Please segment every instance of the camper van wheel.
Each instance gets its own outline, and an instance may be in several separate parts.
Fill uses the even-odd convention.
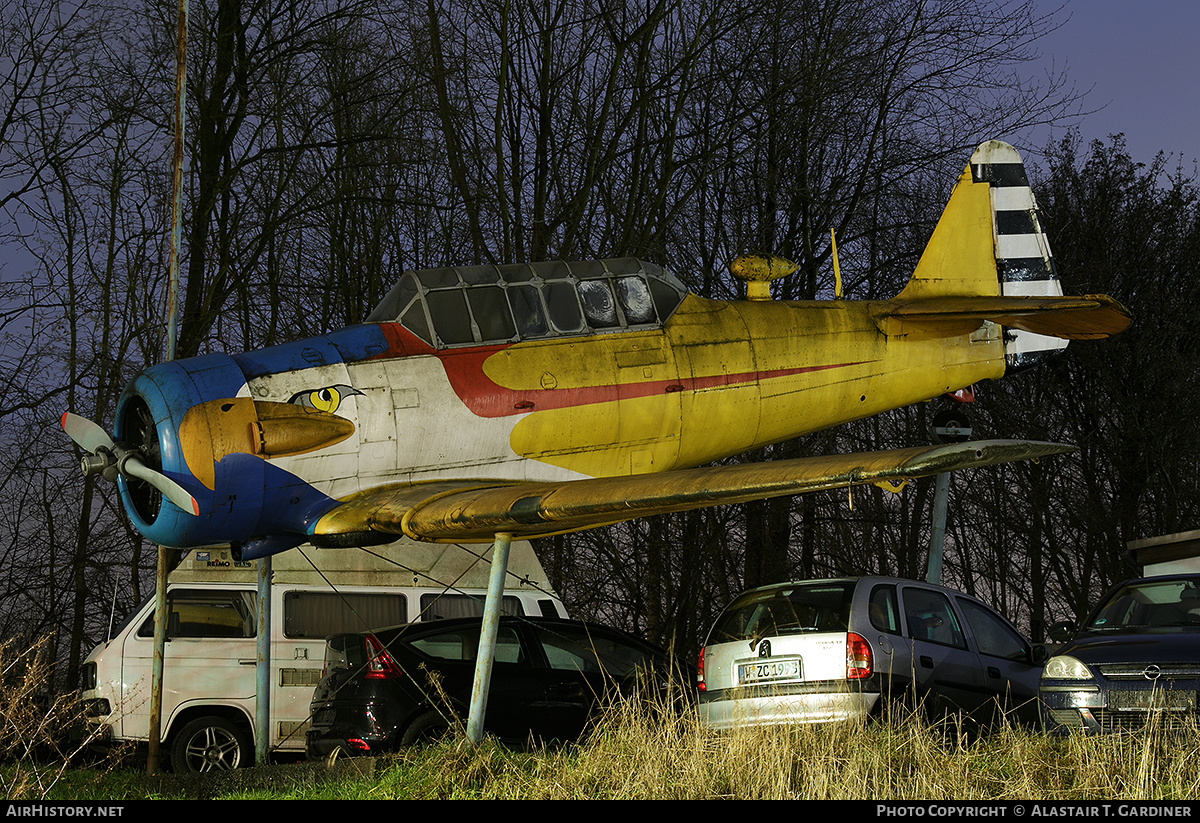
[[[248,738],[242,729],[228,719],[210,716],[197,719],[186,724],[175,738],[171,748],[171,762],[175,773],[204,772],[235,769],[242,765],[250,765],[251,750]]]

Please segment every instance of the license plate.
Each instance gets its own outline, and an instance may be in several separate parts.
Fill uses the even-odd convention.
[[[1195,711],[1197,703],[1197,692],[1188,690],[1156,690],[1134,690],[1128,691],[1118,690],[1109,692],[1109,709],[1119,711],[1144,711],[1151,710],[1174,711]]]
[[[802,672],[801,659],[797,657],[781,657],[741,662],[737,663],[737,679],[740,684],[748,684],[774,682],[797,681],[802,680]]]

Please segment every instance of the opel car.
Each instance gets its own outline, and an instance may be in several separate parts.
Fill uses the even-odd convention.
[[[1048,731],[1114,732],[1139,728],[1154,719],[1168,726],[1186,724],[1196,718],[1197,694],[1200,689],[1200,575],[1175,575],[1128,580],[1111,589],[1095,609],[1078,627],[1066,622],[1051,626],[1051,638],[1067,642],[1048,662],[1043,673],[1039,692],[1042,722]]]
[[[974,597],[931,584],[885,576],[791,582],[754,589],[741,594],[718,617],[701,652],[697,680],[701,721],[716,730],[753,725],[825,722],[878,715],[895,705],[934,714],[962,712],[982,721],[1003,711],[1024,722],[1037,723],[1036,693],[1045,648],[1031,645],[1005,618]]]

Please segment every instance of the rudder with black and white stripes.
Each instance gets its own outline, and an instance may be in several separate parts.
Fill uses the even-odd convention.
[[[1042,229],[1039,211],[1019,153],[1009,144],[994,140],[980,145],[971,156],[970,165],[973,182],[989,184],[997,275],[1002,296],[1058,297],[1063,295],[1047,237]],[[1014,329],[1005,329],[1005,359],[1010,369],[1019,369],[1034,365],[1062,351],[1067,346],[1067,340]]]

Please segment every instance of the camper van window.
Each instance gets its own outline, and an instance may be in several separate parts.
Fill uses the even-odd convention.
[[[401,594],[289,591],[284,597],[284,635],[289,638],[324,638],[337,633],[370,631],[407,622],[407,598]]]
[[[168,594],[168,608],[167,638],[251,638],[256,636],[256,594],[249,591],[219,591],[175,589]],[[152,614],[145,620],[138,633],[138,637],[154,637],[154,618]]]
[[[482,616],[484,608],[484,597],[474,596],[444,593],[446,594],[424,594],[421,598],[421,620],[451,619],[463,617]],[[513,596],[504,596],[502,603],[502,613],[508,615],[524,616],[524,611],[520,600]]]

